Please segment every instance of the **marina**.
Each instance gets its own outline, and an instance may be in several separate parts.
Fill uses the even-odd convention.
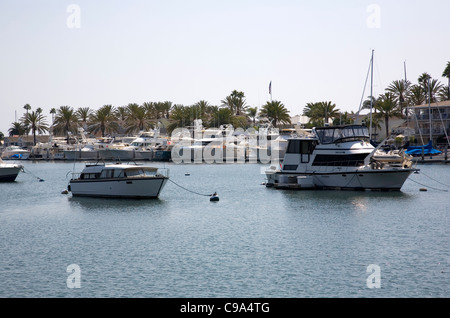
[[[145,163],[143,165],[169,169],[172,180],[190,192],[169,181],[157,200],[130,200],[76,197],[60,192],[67,187],[72,172],[82,171],[85,162],[24,162],[25,169],[13,183],[0,183],[0,192],[2,202],[0,232],[1,245],[0,272],[0,297],[213,297],[351,297],[450,297],[450,274],[448,192],[449,169],[444,165],[419,165],[420,173],[409,176],[400,192],[321,191],[283,191],[262,186],[268,166],[260,164],[201,164]],[[372,289],[367,286],[367,269],[373,263],[381,268],[381,289]],[[70,289],[66,283],[69,274],[66,270],[73,263],[81,268],[81,288]],[[220,193],[220,201],[211,202],[208,197],[199,194]],[[35,177],[46,180],[40,183]],[[429,191],[420,192],[425,186]]]

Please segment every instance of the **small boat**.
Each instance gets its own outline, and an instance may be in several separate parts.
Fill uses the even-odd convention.
[[[80,196],[89,197],[128,198],[143,199],[158,198],[161,192],[169,178],[166,169],[166,174],[162,174],[158,168],[154,167],[125,164],[111,164],[97,163],[95,164],[87,164],[81,173],[74,173],[69,183],[68,189],[74,197]]]
[[[0,182],[11,182],[15,181],[18,175],[23,168],[23,165],[17,164],[4,163],[2,159],[0,157]]]

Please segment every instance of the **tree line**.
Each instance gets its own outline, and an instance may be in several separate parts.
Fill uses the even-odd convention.
[[[103,136],[120,133],[128,135],[155,128],[159,123],[163,122],[169,134],[176,128],[192,126],[195,119],[200,119],[209,127],[218,127],[225,124],[231,124],[235,127],[247,128],[256,125],[256,119],[271,122],[275,127],[280,124],[290,124],[289,112],[281,101],[271,101],[262,106],[261,109],[247,105],[244,92],[234,90],[223,99],[220,106],[215,106],[204,100],[201,100],[193,105],[187,106],[173,103],[169,101],[161,102],[146,102],[141,105],[134,103],[123,106],[104,105],[98,109],[92,109],[88,107],[80,107],[76,109],[70,106],[62,106],[50,109],[51,123],[50,125],[41,107],[34,110],[28,103],[23,107],[26,111],[19,121],[13,122],[8,132],[10,136],[19,135],[26,135],[30,133],[34,136],[34,144],[36,144],[36,134],[41,134],[49,132],[56,136],[66,136],[70,133],[75,133],[81,127],[91,134],[99,134]]]

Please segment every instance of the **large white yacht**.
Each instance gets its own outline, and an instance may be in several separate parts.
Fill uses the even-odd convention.
[[[73,196],[103,197],[120,198],[134,198],[138,199],[157,198],[168,180],[167,172],[164,176],[156,167],[121,164],[111,164],[97,163],[95,164],[87,164],[81,173],[74,173],[69,183],[68,191],[72,192]]]
[[[358,125],[348,125],[346,126],[334,126],[314,128],[309,136],[297,137],[290,138],[282,164],[278,166],[272,166],[266,172],[267,181],[265,186],[289,189],[335,189],[399,191],[411,173],[418,170],[413,168],[411,158],[405,156],[401,163],[396,162],[392,165],[387,162],[378,161],[373,157],[377,149],[369,141],[369,133],[367,127]]]

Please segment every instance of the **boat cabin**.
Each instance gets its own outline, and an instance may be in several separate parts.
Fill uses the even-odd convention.
[[[109,179],[136,178],[144,178],[157,176],[158,169],[153,167],[126,165],[117,164],[115,165],[97,165],[87,166],[79,175],[78,180]]]
[[[368,155],[372,152],[373,148],[369,143],[369,135],[367,127],[356,125],[350,125],[346,126],[337,126],[314,128],[313,131],[315,137],[299,138],[290,138],[288,144],[284,160],[283,171],[295,171],[304,164],[308,164],[313,167],[330,166],[363,166]]]

